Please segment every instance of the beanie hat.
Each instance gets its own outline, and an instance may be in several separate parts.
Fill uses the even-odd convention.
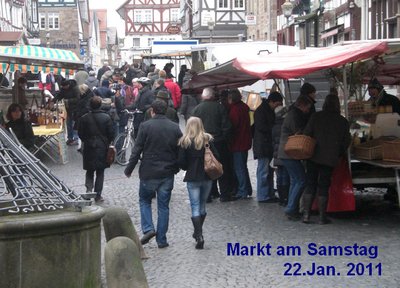
[[[164,91],[159,91],[156,96],[156,98],[165,100],[169,100],[169,96],[168,92]]]
[[[375,88],[379,90],[382,90],[383,88],[382,84],[375,78],[374,78],[369,82],[368,87],[368,89],[373,88]]]
[[[282,95],[278,92],[273,92],[271,93],[270,93],[267,99],[268,102],[282,102],[283,100],[283,99]]]
[[[308,95],[312,93],[316,92],[316,90],[315,86],[311,84],[306,82],[307,83],[304,83],[300,89],[300,94],[303,95]]]
[[[102,87],[109,87],[109,81],[107,80],[103,80],[102,83]]]

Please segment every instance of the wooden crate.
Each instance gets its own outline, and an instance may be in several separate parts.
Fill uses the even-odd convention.
[[[400,162],[400,140],[396,140],[392,141],[385,141],[384,140],[382,149],[383,155],[383,160],[386,161],[396,162]]]

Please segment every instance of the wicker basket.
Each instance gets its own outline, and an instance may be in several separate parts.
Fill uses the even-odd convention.
[[[302,160],[311,158],[314,152],[315,145],[316,143],[315,139],[305,135],[294,135],[288,137],[288,140],[284,148],[285,153],[290,157],[297,160]]]
[[[383,140],[379,139],[375,139],[368,142],[360,144],[354,147],[354,156],[357,158],[369,160],[373,160],[382,159],[382,150]]]
[[[400,162],[400,140],[395,140],[393,141],[384,141],[382,150],[383,152],[383,160],[387,161],[396,162]]]

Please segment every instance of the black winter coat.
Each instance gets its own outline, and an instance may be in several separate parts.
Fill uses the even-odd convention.
[[[254,130],[253,151],[255,159],[263,158],[267,158],[271,159],[273,154],[272,133],[272,128],[275,122],[275,113],[271,108],[266,100],[264,99],[261,104],[254,113]]]
[[[146,121],[141,124],[129,162],[125,170],[125,175],[131,175],[141,156],[141,161],[139,171],[139,176],[140,180],[158,179],[172,176],[179,171],[178,162],[178,142],[182,134],[178,124],[171,121],[164,115],[155,115],[153,118]]]
[[[178,161],[180,169],[187,170],[183,182],[193,182],[198,181],[211,180],[205,172],[204,167],[204,161],[205,147],[200,150],[196,150],[194,144],[186,149],[182,147],[179,147],[179,154]],[[210,148],[215,158],[218,159],[219,155],[212,142],[210,142]]]
[[[197,105],[192,112],[192,116],[198,117],[202,120],[204,127],[205,131],[213,136],[215,142],[224,141],[222,140],[228,141],[231,135],[232,131],[232,125],[230,121],[225,107],[221,104],[212,100],[206,100]]]
[[[81,117],[78,126],[78,134],[83,143],[83,170],[95,170],[108,168],[109,166],[106,162],[106,157],[109,144],[113,141],[114,135],[113,123],[109,115],[100,110],[94,110]],[[95,120],[98,126],[94,123]]]
[[[303,132],[306,135],[313,137],[316,141],[316,145],[313,156],[310,160],[315,163],[333,167],[335,167],[338,161],[340,156],[344,154],[350,143],[351,139],[349,131],[349,123],[344,117],[337,113],[326,111],[321,111],[313,114],[306,127]]]
[[[34,135],[32,127],[30,122],[23,119],[19,119],[15,121],[10,121],[6,123],[6,128],[9,129],[11,128],[17,137],[17,138],[22,145],[28,149],[33,147],[34,145]]]

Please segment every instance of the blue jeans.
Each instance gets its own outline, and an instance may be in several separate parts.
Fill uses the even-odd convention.
[[[268,200],[276,198],[275,197],[273,186],[273,180],[271,172],[270,165],[269,167],[270,159],[268,158],[260,158],[258,159],[257,170],[257,200],[259,201],[263,201]]]
[[[190,202],[192,214],[192,217],[198,217],[196,216],[206,215],[206,201],[211,190],[212,182],[211,180],[203,180],[205,181],[201,181],[187,182],[187,187],[189,195]]]
[[[144,180],[140,180],[139,191],[139,200],[141,216],[141,227],[144,234],[150,231],[155,231],[152,219],[152,213],[151,204],[153,196],[157,193],[157,206],[158,214],[157,227],[157,231],[156,240],[158,244],[166,244],[167,242],[166,234],[168,230],[169,216],[169,205],[171,194],[173,188],[174,182],[174,176],[166,177],[167,178]]]
[[[290,177],[288,173],[286,168],[282,165],[277,165],[276,174],[276,180],[277,186],[289,186],[290,184]]]
[[[74,125],[74,121],[71,114],[71,118],[68,113],[66,124],[67,128],[67,136],[68,140],[73,140],[78,139],[77,131],[73,129]]]
[[[247,166],[248,152],[246,151],[244,152],[233,152],[233,161],[235,173],[238,181],[238,187],[237,196],[240,196],[241,198],[245,198],[249,195],[251,195],[252,189],[250,180],[249,173]]]
[[[306,182],[306,177],[304,167],[300,160],[282,159],[283,163],[289,174],[290,178],[290,185],[288,199],[288,203],[285,209],[285,213],[291,214],[299,212],[298,211],[299,200],[303,192]]]

